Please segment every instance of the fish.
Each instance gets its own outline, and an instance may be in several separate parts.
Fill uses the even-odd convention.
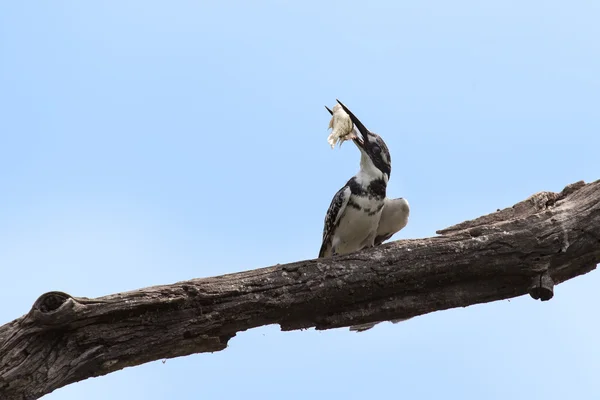
[[[332,110],[326,107],[328,111],[333,115],[329,123],[328,129],[333,129],[327,139],[327,140],[333,150],[338,141],[341,148],[342,143],[347,140],[356,139],[357,137],[355,132],[353,123],[350,117],[339,104],[336,104]]]

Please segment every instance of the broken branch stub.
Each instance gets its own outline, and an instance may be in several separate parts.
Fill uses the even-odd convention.
[[[546,301],[551,299],[554,295],[554,283],[550,275],[546,272],[534,277],[532,280],[532,284],[529,289],[529,293],[532,298],[536,300]]]
[[[0,400],[35,399],[67,384],[155,360],[226,349],[229,340],[239,332],[264,325],[279,324],[283,330],[311,328],[330,329],[380,321],[405,319],[437,311],[526,295],[543,300],[552,299],[554,286],[594,269],[600,260],[600,180],[589,184],[580,182],[567,186],[561,193],[541,192],[509,208],[439,231],[437,237],[396,241],[356,253],[330,258],[308,260],[243,272],[153,287],[91,299],[77,297],[61,292],[47,292],[35,302],[29,313],[0,327]]]

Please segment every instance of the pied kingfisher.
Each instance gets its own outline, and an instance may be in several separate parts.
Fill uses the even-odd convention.
[[[319,253],[319,258],[351,253],[381,244],[407,225],[410,208],[405,198],[390,199],[386,197],[387,184],[391,173],[391,157],[386,144],[380,136],[368,130],[354,114],[343,104],[337,100],[340,105],[350,117],[354,125],[355,133],[359,133],[353,141],[361,153],[360,166],[359,172],[346,183],[334,196],[325,217],[322,243]],[[375,326],[376,322],[354,326],[349,329],[360,332]],[[402,320],[393,320],[394,324]],[[333,112],[326,107],[331,114]]]

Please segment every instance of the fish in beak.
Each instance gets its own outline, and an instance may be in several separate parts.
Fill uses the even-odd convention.
[[[391,157],[387,146],[382,138],[378,135],[368,130],[360,120],[342,103],[336,99],[337,103],[333,111],[326,107],[329,112],[338,114],[343,110],[345,114],[345,118],[351,122],[353,135],[352,140],[359,149],[361,153],[361,168],[368,168],[369,162],[389,179],[391,172]]]
[[[348,115],[350,118],[353,124],[357,129],[360,134],[360,136],[357,135],[357,137],[352,139],[356,146],[361,149],[365,150],[369,143],[369,136],[370,132],[362,123],[343,103],[336,99],[337,102]],[[330,114],[333,115],[333,111],[326,106],[325,107]]]

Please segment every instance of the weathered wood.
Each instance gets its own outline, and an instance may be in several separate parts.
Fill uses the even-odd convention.
[[[435,311],[505,299],[529,293],[535,298],[546,300],[552,298],[554,285],[593,270],[600,259],[600,181],[585,185],[582,181],[568,186],[560,193],[542,192],[504,210],[439,231],[437,237],[397,241],[369,250],[332,259],[314,259],[222,276],[187,281],[92,299],[76,297],[60,292],[49,292],[39,297],[28,314],[0,327],[0,399],[34,399],[70,383],[159,359],[223,350],[237,332],[268,324],[280,324],[282,331],[305,328],[328,329],[375,321],[408,318]]]

